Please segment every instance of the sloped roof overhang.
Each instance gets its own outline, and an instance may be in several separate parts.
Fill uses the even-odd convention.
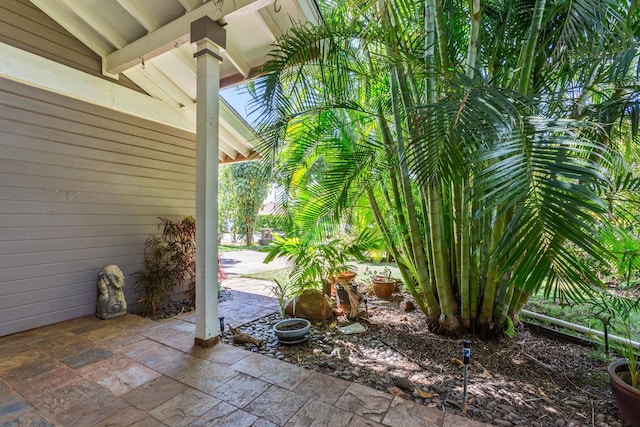
[[[226,45],[221,51],[223,58],[220,71],[220,88],[228,87],[245,81],[253,77],[268,58],[270,46],[295,24],[321,21],[315,0],[30,0],[38,7],[102,58],[104,75],[116,79],[123,73],[154,100],[155,107],[136,110],[137,115],[196,132],[197,83],[196,60],[192,57],[196,47],[190,43],[190,26],[193,21],[206,16],[223,25],[226,31]],[[251,128],[229,105],[220,101],[219,161],[224,163],[236,161],[250,160],[259,156],[255,148],[256,137]],[[122,108],[115,101],[112,108]],[[75,97],[82,97],[82,92],[78,91]]]

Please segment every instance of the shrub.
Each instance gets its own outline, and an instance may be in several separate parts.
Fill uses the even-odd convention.
[[[135,281],[135,290],[142,294],[140,301],[144,315],[154,315],[157,309],[170,300],[177,285],[186,288],[189,298],[193,301],[195,297],[195,263],[196,259],[195,236],[195,218],[188,216],[179,221],[175,221],[165,218],[159,218],[161,222],[158,227],[162,227],[162,234],[158,236],[151,236],[145,241],[144,270],[134,273]]]

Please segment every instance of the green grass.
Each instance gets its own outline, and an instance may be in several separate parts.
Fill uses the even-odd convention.
[[[265,280],[274,281],[275,278],[279,281],[285,281],[289,275],[290,269],[286,268],[281,269],[277,269],[260,272],[254,273],[250,273],[241,275],[241,277],[261,280]]]
[[[219,252],[225,252],[245,250],[252,250],[257,252],[261,251],[263,247],[258,245],[244,246],[245,245],[233,244],[219,244],[218,247]]]
[[[372,274],[382,274],[385,268],[389,269],[391,272],[391,277],[400,279],[401,275],[395,263],[387,263],[365,262],[356,261],[356,262],[349,263],[355,270],[357,274],[355,281],[360,282],[367,282]],[[274,287],[276,279],[281,285],[286,285],[289,281],[290,268],[281,268],[254,273],[249,273],[241,275],[241,277],[253,279],[270,281],[274,282]]]
[[[400,278],[400,271],[394,263],[385,263],[363,262],[357,261],[349,264],[356,268],[357,275],[356,280],[361,281],[366,281],[367,279],[365,274],[368,268],[370,273],[376,272],[381,274],[386,266],[391,272],[391,276],[395,278]],[[269,280],[273,281],[275,279],[281,280],[286,280],[290,270],[287,267],[282,269],[278,269],[255,273],[245,274],[240,277],[262,280]]]
[[[546,299],[540,294],[532,296],[525,308],[532,311],[577,324],[597,330],[602,332],[604,328],[601,320],[597,318],[591,305],[587,303],[573,303],[570,305],[563,305]],[[640,312],[631,313],[631,319],[632,339],[638,341],[640,337]],[[621,322],[614,319],[612,321],[613,330],[609,329],[609,334],[624,336]]]

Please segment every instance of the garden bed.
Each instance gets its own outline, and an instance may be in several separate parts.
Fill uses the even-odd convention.
[[[495,425],[552,426],[624,426],[611,397],[606,369],[608,363],[601,350],[561,341],[535,334],[524,327],[516,327],[516,337],[487,341],[472,339],[468,417]],[[335,327],[324,330],[314,326],[306,343],[294,346],[279,345],[270,327],[278,318],[275,314],[244,325],[239,329],[264,340],[263,346],[243,345],[248,349],[317,371],[399,395],[436,409],[462,415],[462,369],[460,363],[462,348],[461,340],[451,339],[430,333],[421,312],[402,312],[398,304],[403,298],[396,296],[387,304],[369,305],[370,320],[375,324],[362,334],[344,335]],[[223,341],[231,343],[231,336],[227,331]]]

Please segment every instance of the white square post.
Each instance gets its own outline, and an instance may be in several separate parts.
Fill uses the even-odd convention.
[[[219,129],[219,94],[221,57],[219,48],[225,48],[226,38],[225,28],[206,16],[191,23],[191,42],[196,44],[196,52],[194,56],[197,60],[197,112],[196,187],[196,330],[195,345],[207,347],[215,345],[219,339],[220,330],[218,316],[218,177]]]

